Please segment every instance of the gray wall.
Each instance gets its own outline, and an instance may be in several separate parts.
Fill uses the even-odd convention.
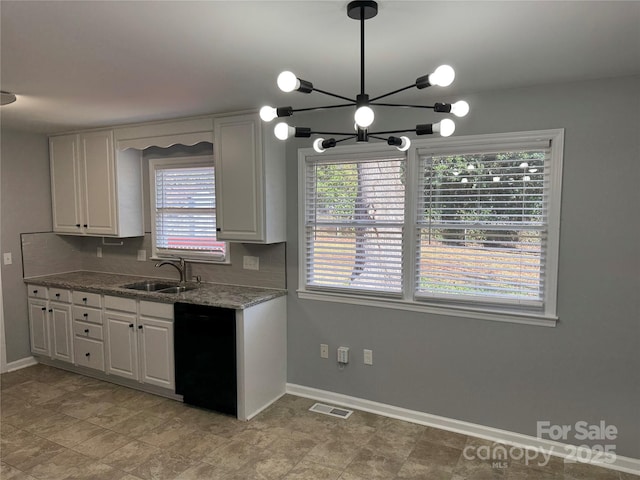
[[[297,148],[312,146],[308,139],[296,139],[287,145],[288,174],[288,382],[535,436],[537,420],[573,425],[580,420],[595,424],[603,420],[618,427],[617,454],[640,458],[640,260],[638,245],[640,234],[640,78],[634,77],[476,94],[467,97],[472,109],[468,118],[457,120],[457,135],[565,128],[565,146],[558,293],[559,323],[555,329],[298,299],[297,160]],[[334,131],[354,124],[345,110],[338,110],[293,117],[291,124]],[[381,113],[376,128],[387,129],[402,128],[430,121],[434,114],[388,108]],[[334,361],[336,346],[351,346],[353,361],[341,372]],[[362,348],[373,348],[374,366],[362,365]],[[319,343],[328,343],[331,349],[330,361],[319,358]],[[436,91],[425,91],[426,102],[440,101]]]
[[[13,265],[2,265],[2,283],[5,329],[8,363],[30,356],[26,293],[22,277],[20,233],[27,232],[50,231],[52,227],[48,143],[47,137],[43,135],[11,131],[2,129],[0,141],[1,147],[1,180],[1,236],[0,241],[2,252],[11,252],[13,257]]]

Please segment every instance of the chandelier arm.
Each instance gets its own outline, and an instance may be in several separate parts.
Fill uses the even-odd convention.
[[[344,104],[332,105],[326,106],[312,107],[297,109],[292,110],[292,112],[299,112],[312,111],[326,109],[340,108],[353,106],[354,105],[350,103],[348,104]]]
[[[315,131],[311,131],[310,134],[327,135],[344,135],[349,137],[347,138],[353,138],[357,136],[358,135],[348,132],[335,132]]]
[[[370,137],[374,135],[381,135],[392,134],[401,133],[416,132],[416,128],[412,128],[410,129],[396,130],[372,132],[367,135]]]
[[[339,143],[345,141],[350,140],[357,137],[357,135],[351,135],[347,137],[337,140],[336,139],[336,143]]]
[[[380,106],[399,107],[414,108],[433,109],[436,107],[434,106],[425,105],[405,104],[404,104],[382,103],[377,102],[379,103],[371,103],[371,105]]]
[[[371,102],[396,94],[414,87],[416,87],[416,83],[412,84],[404,87],[387,93],[370,99],[370,103]]]
[[[356,102],[356,100],[343,96],[326,91],[319,89],[314,87],[312,90],[322,94],[342,99],[353,103],[354,105]]]
[[[374,135],[369,134],[368,137],[371,138],[379,140],[386,142],[387,140],[387,138],[385,138]]]

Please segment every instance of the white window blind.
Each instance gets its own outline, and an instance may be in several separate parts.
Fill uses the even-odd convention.
[[[325,160],[321,157],[307,158],[305,180],[305,254],[306,287],[313,289],[326,289],[373,292],[384,294],[399,295],[402,290],[402,243],[404,221],[405,183],[405,158]]]
[[[541,307],[544,301],[545,259],[547,254],[549,166],[551,150],[547,142],[534,148],[494,145],[494,149],[482,148],[475,152],[470,149],[433,152],[419,151],[418,200],[416,234],[415,294],[418,299],[466,301],[494,304],[519,304],[524,306]]]
[[[226,258],[226,243],[217,241],[216,228],[215,174],[213,165],[191,165],[152,161],[152,170],[155,188],[153,198],[154,204],[154,234],[155,254],[162,256],[181,256],[191,258],[203,257],[220,261]]]

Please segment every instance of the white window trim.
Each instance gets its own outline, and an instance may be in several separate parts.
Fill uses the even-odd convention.
[[[529,142],[544,139],[551,139],[551,156],[553,160],[550,166],[547,251],[544,302],[544,312],[528,312],[524,310],[512,310],[508,306],[494,307],[483,305],[458,305],[414,299],[411,279],[415,277],[414,259],[416,246],[415,240],[405,241],[405,257],[404,294],[402,298],[358,294],[339,291],[327,291],[306,288],[305,209],[306,159],[319,155],[311,148],[299,149],[298,154],[298,244],[299,254],[298,263],[299,279],[298,298],[305,299],[404,310],[439,315],[541,326],[555,327],[557,323],[557,290],[562,173],[563,169],[564,129],[476,135],[420,140],[412,140],[412,146],[407,152],[407,174],[414,178],[418,170],[417,150],[440,146],[457,147],[489,145],[509,139],[515,142]],[[339,146],[331,153],[342,157],[384,154],[388,147],[378,144]],[[406,182],[405,228],[412,228],[417,206],[414,182]]]
[[[208,254],[194,252],[176,253],[177,254],[165,253],[159,254],[156,242],[156,194],[155,173],[156,167],[171,168],[209,166],[214,165],[214,160],[212,155],[203,155],[199,156],[160,158],[149,159],[149,189],[152,250],[151,260],[168,260],[181,258],[193,263],[230,264],[230,245],[226,241],[225,255],[225,259],[218,259]]]

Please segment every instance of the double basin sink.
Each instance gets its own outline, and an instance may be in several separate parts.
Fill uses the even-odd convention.
[[[156,281],[144,281],[121,286],[122,288],[141,291],[169,294],[176,294],[181,293],[195,289],[197,287],[172,283]]]

